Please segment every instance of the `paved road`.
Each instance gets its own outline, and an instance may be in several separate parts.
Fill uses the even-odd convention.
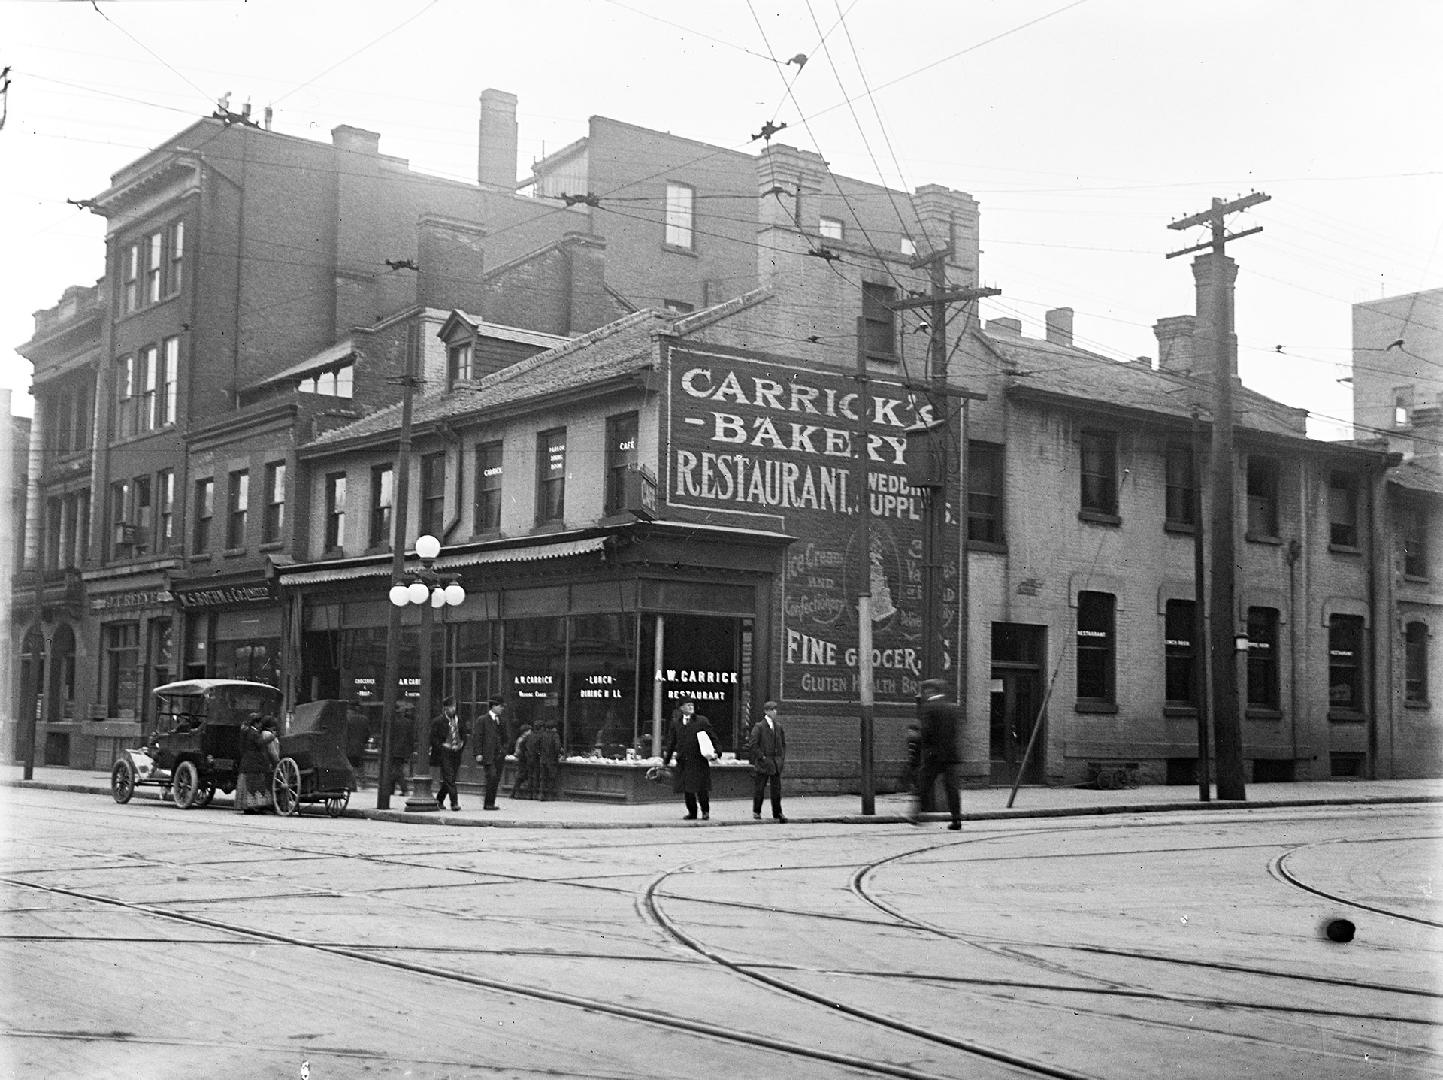
[[[796,824],[738,829],[426,829],[367,819],[239,817],[223,810],[184,812],[149,800],[121,807],[97,795],[16,788],[4,791],[3,1075],[86,1077],[300,1077],[303,1061],[312,1077],[834,1077],[1411,1077],[1443,1072],[1443,904],[1437,894],[1443,846],[1433,806],[1346,806],[972,822],[960,833],[896,825]],[[1320,927],[1338,917],[1356,924],[1352,943],[1328,942]]]

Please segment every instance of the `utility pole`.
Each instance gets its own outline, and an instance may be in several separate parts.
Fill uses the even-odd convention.
[[[855,378],[858,384],[857,435],[853,480],[856,487],[858,519],[856,529],[857,558],[858,684],[860,719],[860,765],[861,813],[865,816],[875,815],[874,732],[874,679],[870,560],[870,509],[868,439],[872,405],[866,361],[866,341],[865,318],[856,319],[857,343]]]
[[[947,305],[956,302],[968,302],[1001,294],[997,288],[965,288],[949,291],[946,276],[946,259],[953,252],[950,244],[911,261],[914,270],[930,266],[931,292],[925,296],[891,303],[893,311],[927,307],[931,323],[926,384],[933,418],[950,417],[949,398],[959,397],[965,400],[985,397],[947,387]],[[932,456],[931,483],[926,486],[924,512],[923,591],[921,667],[924,678],[941,678],[939,619],[942,595],[942,561],[945,553],[946,497],[951,468],[947,453],[928,449]],[[959,433],[958,467],[960,491],[959,515],[963,530],[959,548],[959,608],[965,613],[967,564],[965,532],[966,510],[965,430]],[[958,629],[956,690],[960,701],[965,706],[968,646],[965,621]]]
[[[1167,227],[1176,231],[1206,224],[1212,233],[1209,241],[1166,254],[1169,259],[1200,250],[1210,250],[1213,320],[1211,331],[1215,363],[1210,494],[1213,514],[1210,644],[1212,684],[1213,731],[1219,799],[1244,800],[1245,795],[1242,723],[1239,698],[1238,657],[1240,641],[1244,650],[1247,639],[1239,634],[1236,603],[1235,470],[1233,389],[1236,348],[1231,298],[1236,264],[1225,255],[1226,242],[1263,231],[1261,226],[1231,234],[1226,231],[1225,216],[1270,200],[1270,196],[1255,192],[1230,202],[1213,197],[1210,209],[1170,223]],[[1201,258],[1194,263],[1195,274],[1202,263]]]

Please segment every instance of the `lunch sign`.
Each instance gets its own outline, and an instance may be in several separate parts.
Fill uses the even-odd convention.
[[[797,538],[787,552],[783,581],[783,624],[780,637],[781,694],[786,700],[840,703],[857,701],[857,596],[865,583],[872,601],[875,697],[878,702],[913,702],[921,677],[924,516],[922,495],[907,481],[908,429],[933,422],[930,404],[897,381],[871,375],[864,391],[851,375],[713,352],[673,348],[670,354],[670,411],[666,490],[673,505],[783,517],[786,531]],[[868,428],[865,444],[870,511],[870,550],[862,554],[857,537],[855,464],[864,407]],[[942,656],[950,656],[951,625],[956,619],[955,530],[948,529],[940,632]]]

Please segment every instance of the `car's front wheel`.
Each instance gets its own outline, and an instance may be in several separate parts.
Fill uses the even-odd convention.
[[[128,803],[134,794],[136,779],[135,768],[130,760],[123,758],[116,761],[113,767],[111,775],[111,791],[115,802],[122,805]]]

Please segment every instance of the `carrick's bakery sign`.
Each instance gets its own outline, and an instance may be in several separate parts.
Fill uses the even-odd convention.
[[[670,407],[666,494],[671,505],[782,517],[787,531],[798,538],[788,551],[784,579],[780,666],[784,699],[842,703],[857,700],[857,596],[864,586],[872,598],[876,699],[912,702],[922,675],[923,501],[907,481],[908,428],[933,422],[930,405],[898,382],[872,376],[864,388],[845,371],[824,371],[720,353],[674,349],[670,353]],[[865,453],[870,513],[870,551],[858,547],[856,460]],[[944,653],[955,616],[955,578],[947,577],[941,615]],[[955,530],[949,530],[952,550],[942,553],[941,564],[955,574]]]

